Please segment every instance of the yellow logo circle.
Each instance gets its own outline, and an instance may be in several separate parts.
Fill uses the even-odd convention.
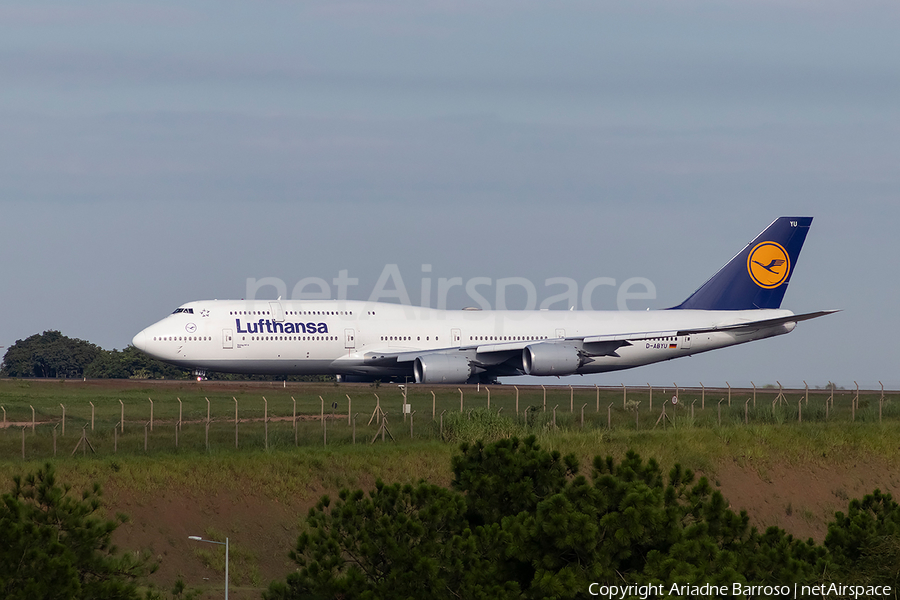
[[[777,287],[785,281],[791,271],[790,259],[784,248],[776,242],[767,241],[760,243],[753,248],[748,256],[747,263],[748,272],[755,283],[761,287],[769,289]]]

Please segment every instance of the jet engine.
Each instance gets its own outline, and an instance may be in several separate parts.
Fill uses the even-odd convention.
[[[537,376],[557,376],[573,374],[583,363],[579,351],[575,346],[549,343],[542,343],[527,346],[523,350],[522,360],[526,374]]]
[[[472,376],[472,367],[467,358],[461,356],[442,354],[429,354],[415,358],[413,369],[416,383],[465,383]]]

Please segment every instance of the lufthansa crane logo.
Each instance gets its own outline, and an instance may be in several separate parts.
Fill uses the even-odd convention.
[[[754,282],[761,287],[770,289],[780,286],[787,278],[791,269],[790,259],[784,248],[776,242],[767,241],[757,244],[751,251],[747,260],[747,269]]]

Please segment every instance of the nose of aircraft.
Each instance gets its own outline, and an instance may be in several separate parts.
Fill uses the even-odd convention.
[[[132,344],[137,348],[142,351],[146,351],[147,342],[147,337],[146,330],[142,330],[133,337]]]

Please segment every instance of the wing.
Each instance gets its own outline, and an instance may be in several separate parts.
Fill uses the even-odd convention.
[[[549,353],[563,361],[577,361],[579,365],[588,363],[601,356],[619,357],[618,350],[640,341],[724,331],[740,334],[744,331],[748,334],[762,329],[809,320],[837,312],[833,309],[797,315],[727,324],[672,330],[638,331],[599,335],[591,335],[533,341],[518,341],[424,350],[407,349],[403,350],[371,351],[364,354],[366,366],[412,373],[418,381],[442,383],[460,383],[477,376],[491,378],[529,374],[549,375],[553,372],[533,373],[525,364],[523,349],[540,346],[542,352]],[[425,376],[429,369],[433,375]]]

